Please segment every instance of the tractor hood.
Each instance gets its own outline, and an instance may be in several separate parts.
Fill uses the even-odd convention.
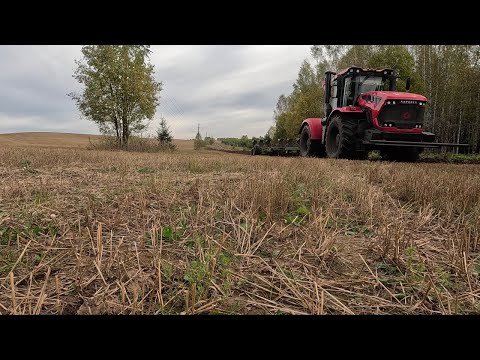
[[[361,96],[366,95],[371,95],[380,97],[383,100],[402,100],[423,101],[427,101],[427,98],[425,96],[417,94],[404,92],[388,91],[369,91],[371,92],[366,92],[361,94]]]

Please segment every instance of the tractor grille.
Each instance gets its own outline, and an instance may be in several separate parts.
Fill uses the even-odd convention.
[[[380,112],[378,117],[378,121],[380,126],[385,123],[393,123],[393,126],[402,129],[408,129],[415,128],[415,124],[423,124],[425,108],[419,105],[413,104],[397,104],[395,105],[385,105]]]

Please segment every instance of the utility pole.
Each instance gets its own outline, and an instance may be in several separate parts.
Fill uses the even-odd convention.
[[[197,132],[196,136],[196,140],[201,140],[202,138],[201,139],[200,128],[200,124],[198,124]]]

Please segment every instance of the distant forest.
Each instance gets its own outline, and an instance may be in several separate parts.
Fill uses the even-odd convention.
[[[470,143],[472,151],[480,153],[480,46],[461,45],[315,45],[310,48],[315,62],[303,61],[291,94],[279,96],[274,113],[275,125],[269,132],[274,134],[274,138],[296,138],[303,119],[310,117],[324,117],[324,110],[322,81],[326,70],[338,71],[351,66],[358,66],[372,68],[391,68],[396,70],[399,76],[412,78],[410,91],[424,95],[428,98],[425,116],[425,129],[435,133],[439,142],[455,142]],[[397,87],[399,91],[405,91],[405,82],[399,79]]]

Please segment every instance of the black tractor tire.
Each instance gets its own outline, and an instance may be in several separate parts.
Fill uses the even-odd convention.
[[[404,147],[402,148],[394,148],[381,150],[380,153],[382,160],[400,162],[416,162],[419,158],[419,156],[423,149],[414,147]]]
[[[345,116],[341,117],[335,114],[332,118],[328,126],[326,134],[326,153],[328,158],[343,159],[356,159],[357,155],[355,150],[355,146],[357,129],[357,121],[356,121]]]
[[[324,147],[321,143],[321,141],[311,139],[311,134],[309,125],[305,125],[302,129],[300,135],[299,143],[300,147],[300,157],[321,157],[325,155]]]

